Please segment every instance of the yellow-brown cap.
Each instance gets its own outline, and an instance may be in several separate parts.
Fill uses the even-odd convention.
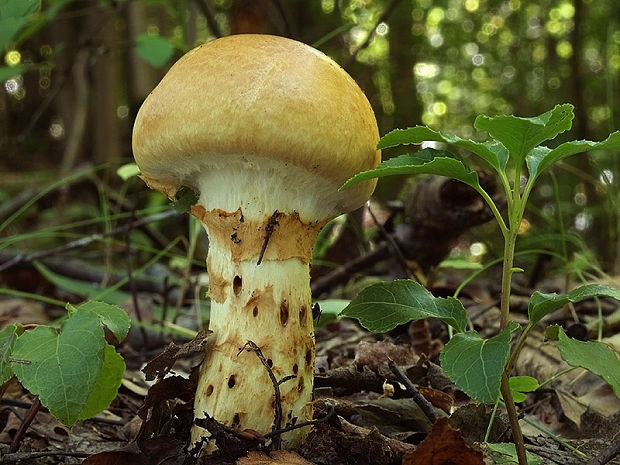
[[[302,43],[277,36],[247,34],[224,37],[202,45],[190,51],[175,64],[144,102],[136,119],[133,134],[133,154],[147,183],[169,195],[183,184],[201,191],[218,179],[213,172],[226,167],[230,161],[235,170],[254,170],[256,175],[265,166],[276,189],[280,168],[294,167],[297,174],[308,178],[297,183],[310,188],[315,182],[328,192],[318,196],[324,204],[330,197],[326,216],[332,216],[361,206],[373,192],[375,182],[369,181],[337,193],[338,187],[356,173],[373,168],[380,162],[380,152],[375,149],[379,136],[373,111],[363,92],[348,74],[324,54]],[[202,179],[204,171],[212,172],[208,183]],[[286,195],[287,186],[275,195]],[[246,172],[244,183],[252,182]],[[285,202],[280,211],[293,204]]]

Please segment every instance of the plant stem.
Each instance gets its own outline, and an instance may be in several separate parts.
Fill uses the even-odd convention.
[[[511,290],[511,282],[513,271],[514,253],[516,241],[516,229],[519,226],[511,225],[511,228],[505,237],[505,241],[502,274],[500,316],[500,329],[503,329],[507,326],[509,317],[509,305]]]
[[[509,386],[509,377],[507,373],[504,373],[502,377],[501,391],[505,404],[512,432],[513,440],[516,449],[519,465],[528,465],[525,446],[522,433],[520,428],[518,415],[516,409]]]

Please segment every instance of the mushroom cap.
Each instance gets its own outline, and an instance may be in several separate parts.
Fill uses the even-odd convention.
[[[359,207],[369,198],[375,186],[375,181],[367,181],[338,193],[339,186],[358,172],[374,168],[380,162],[380,152],[375,149],[379,138],[375,116],[367,99],[353,79],[329,57],[305,44],[278,36],[249,34],[229,36],[211,41],[192,50],[176,62],[139,109],[133,132],[133,153],[145,182],[172,197],[180,186],[188,186],[201,192],[200,202],[207,208],[225,208],[212,203],[214,189],[207,195],[202,191],[223,179],[233,182],[238,172],[244,181],[233,189],[239,190],[266,172],[269,178],[262,191],[247,199],[236,192],[225,207],[235,210],[234,202],[250,204],[266,190],[277,191],[272,197],[286,198],[289,190],[296,195],[304,188],[317,205],[305,210],[296,209],[294,201],[282,200],[282,204],[266,203],[265,209],[295,210],[307,218],[324,220]]]

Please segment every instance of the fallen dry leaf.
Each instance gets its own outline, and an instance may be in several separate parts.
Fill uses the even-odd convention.
[[[435,423],[432,431],[419,445],[415,450],[408,452],[403,456],[402,465],[414,465],[418,464],[433,465],[449,465],[453,464],[466,465],[484,465],[483,454],[467,445],[461,436],[459,431],[451,427],[448,422],[447,418],[442,418]]]
[[[238,465],[313,465],[304,459],[296,453],[287,451],[273,451],[269,456],[263,452],[249,451],[247,456],[239,459],[236,463]]]

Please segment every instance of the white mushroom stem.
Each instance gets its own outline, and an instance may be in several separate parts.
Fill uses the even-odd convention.
[[[293,376],[279,386],[282,414],[280,427],[308,421],[312,418],[312,398],[314,363],[314,343],[309,270],[312,246],[321,225],[317,223],[304,223],[295,212],[288,214],[266,215],[262,221],[246,219],[240,209],[235,212],[216,210],[207,211],[202,207],[194,207],[192,213],[204,222],[210,241],[207,263],[210,279],[211,313],[209,327],[213,332],[200,373],[195,403],[195,417],[200,418],[207,414],[224,424],[241,430],[249,428],[264,434],[273,430],[276,409],[275,389],[267,371],[253,350],[239,351],[250,340],[261,350],[277,380]],[[284,446],[298,446],[309,431],[307,427],[285,433],[282,437]],[[193,442],[209,433],[203,429],[195,426],[192,435]],[[257,264],[267,236],[268,240],[261,263]]]

